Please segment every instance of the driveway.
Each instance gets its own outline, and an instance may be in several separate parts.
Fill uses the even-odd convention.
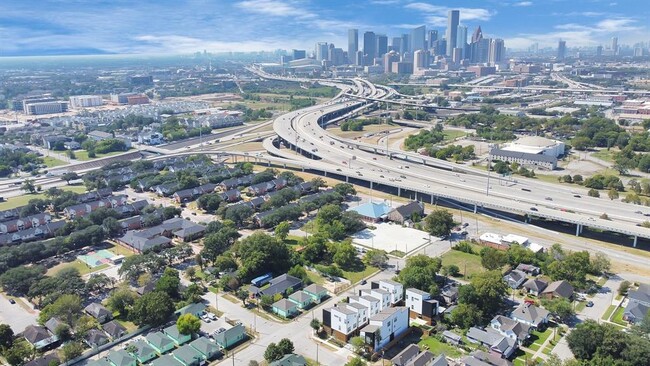
[[[605,283],[599,291],[591,298],[587,297],[587,301],[592,301],[594,305],[591,307],[585,307],[577,316],[580,321],[584,321],[588,319],[599,321],[608,308],[612,304],[616,292],[623,279],[616,275],[612,275]]]

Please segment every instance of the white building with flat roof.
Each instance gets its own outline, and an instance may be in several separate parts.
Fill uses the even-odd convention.
[[[382,310],[381,312],[370,318],[369,324],[360,330],[360,336],[365,340],[366,344],[370,345],[374,351],[378,351],[408,330],[409,326],[408,308],[404,307],[392,307]]]
[[[565,151],[565,144],[562,142],[557,140],[553,140],[538,136],[526,136],[520,138],[505,146],[500,148],[502,150],[531,154],[544,155],[554,157],[558,157],[564,155]]]
[[[70,107],[74,109],[83,108],[94,107],[103,105],[103,101],[101,96],[97,95],[81,95],[77,96],[69,96]]]

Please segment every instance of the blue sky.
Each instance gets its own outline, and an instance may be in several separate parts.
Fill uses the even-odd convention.
[[[559,38],[566,39],[568,47],[607,45],[611,36],[619,36],[619,45],[650,41],[650,0],[485,0],[481,1],[355,0],[2,0],[0,4],[0,56],[83,54],[178,54],[206,50],[214,52],[227,51],[249,51],[300,48],[311,50],[316,41],[332,42],[346,49],[346,30],[351,27],[358,28],[360,33],[370,30],[392,36],[407,32],[420,24],[444,33],[447,11],[452,8],[461,10],[461,23],[469,27],[469,36],[479,24],[485,36],[504,38],[508,48],[526,48],[536,41],[543,46],[555,46]]]

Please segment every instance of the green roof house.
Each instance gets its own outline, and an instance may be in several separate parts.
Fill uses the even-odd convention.
[[[155,349],[146,342],[142,340],[138,340],[132,344],[137,350],[132,354],[137,358],[138,362],[142,364],[147,362],[158,356]]]
[[[315,303],[319,303],[325,298],[329,295],[328,294],[327,290],[323,287],[319,285],[315,284],[312,284],[303,289],[303,292],[312,297],[312,298]]]
[[[213,358],[217,357],[221,354],[219,346],[205,337],[200,337],[188,344],[203,355],[204,359],[209,360]]]
[[[150,366],[183,366],[175,357],[170,354],[166,354],[151,362]]]
[[[174,341],[169,337],[161,332],[154,332],[156,333],[151,333],[146,336],[146,339],[150,346],[154,348],[158,353],[163,354],[173,349],[174,349],[175,345]]]
[[[191,340],[191,335],[185,335],[180,333],[176,325],[175,324],[171,326],[164,329],[163,332],[173,340],[175,344],[180,346],[181,345]]]
[[[228,348],[240,342],[246,338],[245,328],[243,324],[240,322],[235,323],[234,325],[227,322],[225,317],[220,317],[215,323],[217,330],[213,333],[213,337],[216,343],[222,348]]]
[[[111,351],[108,356],[108,359],[113,366],[136,366],[137,364],[136,359],[130,354],[126,350],[122,349],[117,351]]]
[[[175,358],[185,366],[197,366],[205,359],[201,353],[188,344],[187,344],[177,349],[172,353]]]
[[[101,359],[91,361],[87,363],[87,366],[112,366],[111,362],[106,358],[105,357],[99,358]]]
[[[303,356],[295,354],[287,354],[279,360],[270,363],[269,366],[303,366],[307,365],[307,361],[306,360]]]
[[[302,291],[299,291],[292,294],[287,299],[295,304],[296,304],[299,309],[304,309],[310,306],[313,300],[311,296],[306,293]]]
[[[297,306],[295,303],[286,299],[282,299],[272,304],[272,309],[274,313],[286,318],[290,318],[298,313]]]
[[[186,306],[176,311],[174,315],[179,316],[186,314],[191,314],[196,316],[199,317],[204,313],[207,307],[205,304],[201,303],[194,303]]]

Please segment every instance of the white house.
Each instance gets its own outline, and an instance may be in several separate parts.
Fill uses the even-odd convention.
[[[371,288],[375,289],[378,288],[389,292],[390,296],[390,304],[395,305],[403,300],[404,293],[404,289],[402,284],[398,282],[386,279],[387,280],[381,280],[377,282],[371,282]]]
[[[391,307],[383,310],[381,312],[370,318],[369,324],[360,330],[360,335],[375,352],[379,350],[408,330],[409,324],[408,309],[405,307]]]
[[[350,304],[357,303],[367,308],[368,310],[368,316],[373,316],[382,310],[381,305],[381,301],[374,297],[367,295],[361,296],[352,296],[348,297],[348,301]]]
[[[379,306],[380,310],[390,306],[391,304],[391,294],[387,291],[383,289],[379,288],[373,288],[369,289],[365,289],[359,290],[359,296],[370,296],[375,298],[379,300],[380,302]]]
[[[359,327],[359,314],[345,306],[335,306],[331,308],[323,310],[323,325],[327,330],[329,328],[331,334],[337,339],[346,342],[352,337],[352,333]]]
[[[408,288],[405,293],[405,302],[406,306],[409,310],[409,317],[412,319],[423,319],[427,324],[431,324],[433,319],[438,313],[439,304],[437,300],[433,300],[428,292],[423,291],[413,288]]]

